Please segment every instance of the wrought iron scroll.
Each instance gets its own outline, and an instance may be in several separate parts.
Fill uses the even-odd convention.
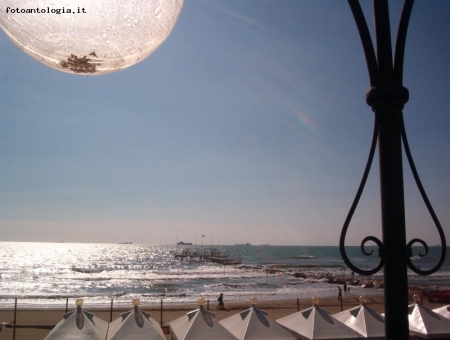
[[[341,233],[339,245],[341,255],[346,265],[353,271],[361,275],[371,275],[379,271],[383,267],[385,260],[380,255],[380,260],[378,264],[375,268],[368,270],[364,270],[357,267],[351,262],[346,253],[345,248],[345,240],[348,228],[361,196],[365,186],[371,167],[376,148],[379,128],[377,120],[375,118],[374,130],[369,155],[363,175],[358,190],[343,226]],[[375,242],[381,250],[383,247],[382,242],[377,238],[373,236],[370,236],[363,239],[361,243],[361,250],[364,255],[368,256],[372,255],[372,252],[365,252],[365,246],[368,241]]]
[[[406,36],[414,0],[405,0],[399,24],[395,49],[395,56],[393,62],[393,86],[388,89],[388,93],[382,93],[387,89],[378,88],[380,75],[380,62],[376,57],[366,20],[358,0],[347,0],[351,9],[359,32],[365,55],[369,76],[371,89],[367,93],[366,98],[368,105],[374,107],[383,95],[384,99],[388,98],[390,104],[398,106],[403,109],[403,105],[409,100],[408,90],[403,87],[403,65]],[[368,158],[364,172],[357,192],[342,229],[339,244],[341,255],[346,265],[353,271],[361,275],[371,275],[381,270],[385,263],[383,242],[374,236],[365,237],[360,244],[361,252],[366,256],[371,256],[373,251],[366,251],[366,244],[371,241],[378,246],[379,262],[374,268],[366,270],[360,268],[353,264],[347,255],[345,248],[345,240],[348,228],[365,186],[371,167],[377,144],[379,128],[378,122],[375,115],[374,132]],[[437,271],[442,265],[446,256],[446,242],[444,232],[422,185],[411,154],[402,116],[401,129],[401,136],[408,162],[421,195],[437,229],[441,240],[441,254],[438,262],[432,269],[421,270],[414,265],[411,259],[413,245],[418,243],[424,248],[424,252],[417,254],[421,257],[428,255],[428,246],[425,241],[417,238],[412,239],[405,247],[405,256],[407,256],[407,265],[411,270],[420,275],[429,275]]]
[[[443,229],[435,212],[430,202],[424,189],[419,176],[413,160],[406,134],[406,132],[403,120],[402,121],[402,140],[407,158],[414,178],[419,190],[423,200],[429,212],[438,231],[440,237],[441,243],[441,253],[440,258],[437,264],[432,268],[428,270],[422,270],[414,266],[411,260],[412,254],[412,247],[414,243],[420,243],[424,247],[425,251],[424,253],[419,253],[419,257],[425,257],[428,253],[428,246],[423,240],[416,238],[412,240],[407,244],[408,255],[408,267],[414,272],[420,275],[429,275],[437,271],[442,265],[445,260],[446,254],[446,242],[445,235]]]

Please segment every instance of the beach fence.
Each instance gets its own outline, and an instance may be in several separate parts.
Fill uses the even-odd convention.
[[[62,318],[63,314],[76,309],[75,302],[76,298],[67,297],[62,299],[58,307],[31,307],[25,304],[21,306],[19,298],[5,300],[11,300],[9,307],[2,298],[3,306],[0,310],[0,340],[17,340],[44,339]],[[141,305],[143,310],[151,311],[151,317],[158,322],[166,336],[170,336],[169,323],[179,316],[198,308],[197,301],[177,303],[161,300],[157,302],[147,302],[143,301]],[[131,303],[126,305],[123,300],[107,300],[99,306],[98,300],[90,306],[89,299],[85,300],[84,306],[86,311],[91,310],[98,317],[109,323],[120,317],[121,314],[132,309]],[[311,307],[311,298],[293,298],[295,299],[272,300],[258,300],[258,307],[265,309],[284,309],[289,314],[303,310]],[[319,304],[328,311],[334,313],[356,306],[360,304],[358,295],[345,295],[339,300],[334,296],[321,299]],[[249,301],[226,301],[226,307],[225,315],[231,311],[237,312],[248,309]],[[383,304],[383,298],[367,296],[368,304],[382,312]],[[205,308],[221,314],[217,307],[217,300],[205,300]]]
[[[20,299],[16,298],[12,299],[10,307],[4,307],[0,309],[0,340],[10,339],[15,340],[20,339],[24,339],[23,335],[33,333],[33,339],[43,339],[56,325],[62,319],[62,315],[76,308],[74,304],[76,298],[66,297],[61,302],[58,307],[37,308],[28,306],[24,307],[20,307]],[[159,303],[143,304],[144,308],[152,311],[152,317],[158,321],[165,334],[169,334],[169,320],[166,321],[164,313],[182,308],[184,312],[198,308],[197,302],[189,302],[180,304],[166,303],[162,298]],[[104,304],[100,309],[96,303],[92,308],[95,314],[106,321],[111,322],[123,312],[130,310],[130,306],[124,306],[123,301],[119,304],[115,304],[115,300],[111,299],[109,304]],[[297,298],[284,301],[282,305],[294,311],[298,311],[309,306],[309,302],[304,303],[304,299]],[[244,309],[248,308],[248,301],[230,302],[230,309]],[[206,300],[206,310],[217,310],[217,301]],[[85,302],[86,310],[89,310],[89,301]],[[264,300],[259,302],[264,305]]]
[[[0,309],[0,314],[5,320],[8,316],[10,320],[12,312],[12,321],[7,321],[0,319],[0,333],[7,333],[8,328],[12,330],[12,333],[10,339],[16,340],[16,334],[18,329],[31,329],[48,331],[52,330],[61,319],[61,314],[69,313],[69,301],[75,301],[75,298],[66,297],[65,300],[65,309],[57,308],[45,308],[37,310],[36,308],[24,308],[20,310],[19,306],[20,299],[14,298],[14,307],[12,308]],[[56,313],[60,319],[54,319],[54,322],[49,323],[31,324],[26,324],[18,322],[18,314],[27,314],[26,319],[36,320],[35,316],[29,319],[28,314],[32,313],[45,315],[45,313],[55,315]],[[114,299],[111,299],[109,308],[103,308],[93,307],[97,314],[101,315],[106,322],[106,319],[111,322],[115,313],[123,313],[131,308],[122,306],[118,307],[114,307]],[[165,333],[169,331],[168,325],[165,325],[163,319],[164,304],[163,300],[160,300],[159,308],[160,324]],[[3,334],[0,338],[2,339],[7,339]],[[38,318],[47,320],[47,318]],[[156,308],[152,307],[152,311]]]

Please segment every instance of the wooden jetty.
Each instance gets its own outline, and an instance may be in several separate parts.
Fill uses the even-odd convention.
[[[191,262],[209,262],[221,264],[226,265],[233,265],[240,264],[242,262],[229,256],[220,254],[220,251],[216,248],[185,248],[179,253],[175,254],[175,258],[178,259]]]

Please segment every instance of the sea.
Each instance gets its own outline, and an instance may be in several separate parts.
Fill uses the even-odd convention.
[[[16,298],[21,308],[56,308],[65,306],[67,301],[82,297],[87,305],[94,307],[108,307],[113,299],[115,305],[130,305],[131,299],[138,298],[146,305],[158,304],[162,301],[166,304],[194,303],[201,297],[215,302],[219,294],[223,292],[225,301],[246,301],[255,296],[258,300],[287,299],[332,296],[338,294],[338,286],[319,278],[323,273],[353,279],[352,271],[345,267],[337,246],[283,246],[261,245],[218,245],[197,247],[193,246],[128,244],[37,243],[0,242],[0,308],[12,308]],[[215,263],[180,260],[174,256],[189,247],[196,248],[215,248],[222,254],[238,260],[242,264],[226,265]],[[409,270],[408,275],[409,285],[429,285],[441,288],[450,288],[450,264],[447,258],[441,269],[431,276],[418,276]],[[359,247],[347,247],[347,254],[358,267],[368,269],[374,267],[378,261],[377,255],[364,256]],[[440,247],[430,247],[429,255],[415,262],[418,267],[425,269],[435,264],[440,253]],[[383,290],[351,286],[351,293],[361,295],[380,294]],[[382,272],[373,275],[372,279],[382,281]]]

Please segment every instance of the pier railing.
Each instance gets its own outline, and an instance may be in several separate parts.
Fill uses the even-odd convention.
[[[192,262],[209,262],[221,264],[226,265],[230,265],[241,264],[241,261],[237,259],[227,255],[222,255],[219,250],[220,249],[214,248],[184,248],[180,253],[175,254],[175,258],[180,260]]]

